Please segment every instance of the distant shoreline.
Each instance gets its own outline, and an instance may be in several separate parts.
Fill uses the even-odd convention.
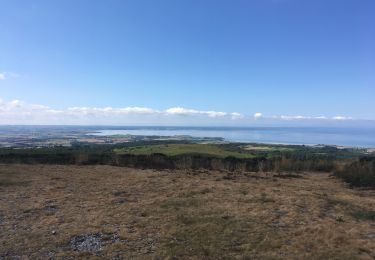
[[[175,141],[180,142],[187,141],[191,142],[240,143],[253,143],[275,145],[329,146],[340,148],[365,149],[375,149],[375,129],[351,128],[331,128],[329,127],[315,128],[270,127],[250,127],[246,128],[220,127],[123,127],[113,128],[109,127],[61,126],[0,126],[0,147],[37,147],[70,146],[76,144],[117,144],[142,141],[161,141],[166,140],[170,142]]]
[[[331,128],[269,128],[265,127],[259,128],[254,127],[250,128],[214,128],[172,127],[158,127],[154,128],[150,127],[142,127],[136,128],[114,129],[99,129],[86,134],[94,136],[127,136],[163,137],[172,138],[182,136],[188,136],[192,138],[215,138],[222,139],[226,142],[232,143],[250,143],[269,144],[282,145],[329,146],[340,148],[369,149],[375,148],[375,133],[361,132],[352,131],[349,129],[338,131]],[[304,140],[316,138],[316,142],[312,141],[309,142]],[[295,135],[295,137],[287,135]],[[332,139],[337,141],[331,141]],[[277,136],[284,135],[281,137]],[[306,129],[307,131],[302,131]]]

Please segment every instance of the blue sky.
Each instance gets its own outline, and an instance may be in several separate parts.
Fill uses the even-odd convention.
[[[155,124],[159,122],[163,124],[250,124],[261,121],[315,121],[355,119],[375,120],[375,11],[375,1],[335,0],[328,1],[314,0],[205,0],[125,0],[113,1],[72,0],[38,1],[0,0],[0,123],[56,123]]]

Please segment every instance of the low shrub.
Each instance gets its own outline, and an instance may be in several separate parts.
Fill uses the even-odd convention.
[[[335,176],[342,178],[346,182],[353,186],[366,187],[370,187],[375,188],[375,158],[362,158],[346,166],[341,170],[335,172]]]

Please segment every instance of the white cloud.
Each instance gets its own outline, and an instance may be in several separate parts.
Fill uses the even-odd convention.
[[[243,119],[245,116],[240,113],[236,112],[233,112],[229,115],[231,115],[231,119],[236,120]]]
[[[252,116],[256,119],[261,119],[263,117],[262,113],[258,112],[256,113]]]
[[[0,80],[4,80],[8,78],[15,78],[19,77],[19,74],[11,72],[0,72]]]
[[[306,116],[296,115],[298,116],[282,115],[281,114],[280,119],[285,120],[297,120],[308,119],[312,119],[312,117]]]
[[[334,120],[351,120],[354,118],[350,117],[342,116],[337,116],[330,118],[329,118],[325,116],[311,116],[293,115],[281,115],[279,116],[273,116],[269,117],[270,119],[281,120],[289,120],[287,121],[294,120]],[[255,118],[255,115],[254,116]]]
[[[212,111],[203,111],[191,109],[187,109],[180,107],[174,107],[172,108],[167,109],[161,113],[168,115],[185,115],[183,116],[192,115],[199,115],[211,117],[213,118],[218,117],[223,117],[228,116],[228,113],[224,112]],[[229,114],[233,116],[233,113]],[[239,113],[235,113],[235,115]]]
[[[165,113],[168,115],[184,115],[197,113],[198,111],[190,109],[186,109],[181,107],[172,107],[174,108],[170,108],[166,110],[165,109]]]
[[[20,108],[25,104],[19,100],[14,100],[10,102],[9,105],[11,107],[16,108]]]
[[[334,120],[352,120],[353,118],[352,117],[342,116],[336,116],[331,118]]]
[[[120,108],[119,111],[124,114],[129,114],[133,113],[138,114],[152,114],[157,113],[157,111],[149,108],[143,107],[128,107],[124,108]],[[116,111],[116,109],[112,109],[112,111]]]

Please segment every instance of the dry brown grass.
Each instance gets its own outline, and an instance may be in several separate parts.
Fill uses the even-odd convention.
[[[282,178],[267,174],[244,174],[231,176],[218,172],[188,172],[141,170],[106,166],[14,165],[0,165],[0,258],[11,259],[17,256],[27,259],[67,258],[160,259],[259,259],[375,259],[375,191],[348,189],[341,181],[321,173],[302,174],[302,178]],[[101,234],[101,250],[97,252],[75,252],[69,245],[73,237],[86,234]]]

